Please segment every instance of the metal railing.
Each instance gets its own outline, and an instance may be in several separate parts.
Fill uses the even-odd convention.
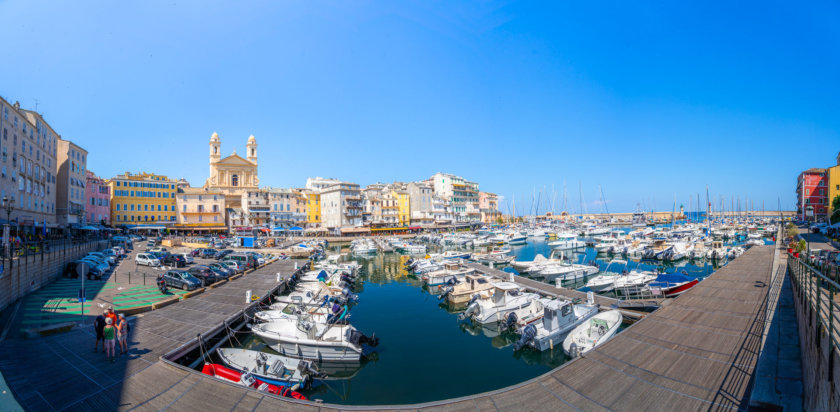
[[[817,343],[821,335],[820,331],[824,330],[829,338],[829,349],[834,351],[840,344],[840,336],[838,336],[838,314],[840,314],[840,306],[835,300],[840,288],[840,284],[801,259],[788,254],[788,269],[794,288],[794,292],[800,300],[806,307],[807,313],[815,315],[817,335]],[[836,279],[837,272],[835,266],[833,273]],[[811,320],[809,315],[809,324]]]

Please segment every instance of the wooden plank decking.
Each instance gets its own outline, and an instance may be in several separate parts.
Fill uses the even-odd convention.
[[[628,411],[651,410],[743,410],[747,407],[750,383],[757,360],[764,326],[765,306],[772,262],[773,246],[755,247],[705,280],[688,292],[629,328],[601,347],[540,377],[498,391],[445,401],[397,407],[376,407],[422,410],[609,410]],[[136,352],[132,360],[108,364],[101,360],[102,354],[90,353],[91,335],[83,330],[54,337],[30,341],[5,342],[0,355],[0,367],[21,404],[32,410],[72,409],[77,410],[263,410],[268,411],[299,410],[368,409],[372,408],[298,403],[237,387],[160,361],[160,355],[193,338],[195,334],[218,325],[226,316],[243,309],[245,289],[264,290],[271,287],[279,266],[272,266],[206,293],[203,299],[189,300],[157,311],[137,323],[133,339]],[[25,362],[20,355],[35,352],[43,357],[27,356]]]

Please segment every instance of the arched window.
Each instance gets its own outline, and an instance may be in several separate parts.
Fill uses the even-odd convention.
[[[216,146],[213,147],[214,155],[218,153],[218,147]]]
[[[251,148],[251,155],[252,157],[255,156],[255,149],[253,148]]]
[[[236,187],[238,186],[239,180],[238,175],[234,175],[236,174],[232,175],[232,186]]]

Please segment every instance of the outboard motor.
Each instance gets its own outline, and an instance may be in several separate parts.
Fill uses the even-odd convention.
[[[518,317],[515,312],[511,312],[505,318],[501,326],[500,330],[506,330],[515,325],[518,320]]]
[[[375,335],[375,333],[368,337],[363,334],[357,330],[354,330],[348,340],[351,342],[355,342],[359,345],[367,345],[371,347],[375,347],[378,346],[379,340]]]
[[[514,344],[514,349],[516,352],[528,344],[533,341],[537,333],[536,327],[532,324],[529,324],[523,329],[521,337],[519,341]]]
[[[467,308],[464,312],[459,315],[459,319],[463,320],[468,318],[474,313],[478,311],[478,303],[474,302],[474,299],[471,299],[470,303],[468,304]],[[477,298],[477,294],[473,296],[475,297],[473,298]]]
[[[442,292],[438,297],[439,300],[443,300],[444,299],[453,291],[454,287],[455,286],[449,286],[445,288],[444,288]]]
[[[314,378],[326,378],[327,374],[318,370],[316,366],[310,361],[301,360],[298,365],[298,370],[307,374]]]
[[[570,346],[569,351],[569,353],[570,357],[574,358],[580,356],[580,350],[577,344],[573,342]]]
[[[478,293],[474,293],[476,294],[473,294],[468,302],[467,306],[471,306],[480,296],[480,294]]]

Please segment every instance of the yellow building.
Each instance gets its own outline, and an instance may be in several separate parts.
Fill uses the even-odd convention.
[[[410,207],[410,197],[408,192],[402,191],[392,191],[392,195],[397,199],[398,213],[398,221],[400,225],[405,226],[410,225],[410,218],[411,214]]]
[[[127,172],[109,180],[109,185],[111,189],[111,223],[116,226],[127,225],[170,224],[174,224],[176,220],[176,204],[177,182],[161,175],[146,173],[132,174]]]
[[[838,154],[837,159],[837,165],[827,168],[828,176],[828,196],[827,200],[829,208],[829,216],[834,213],[834,209],[832,209],[833,199],[838,196],[840,196],[840,154]]]
[[[305,192],[306,200],[306,222],[308,227],[320,227],[322,224],[322,218],[320,200],[320,193],[310,192]]]

